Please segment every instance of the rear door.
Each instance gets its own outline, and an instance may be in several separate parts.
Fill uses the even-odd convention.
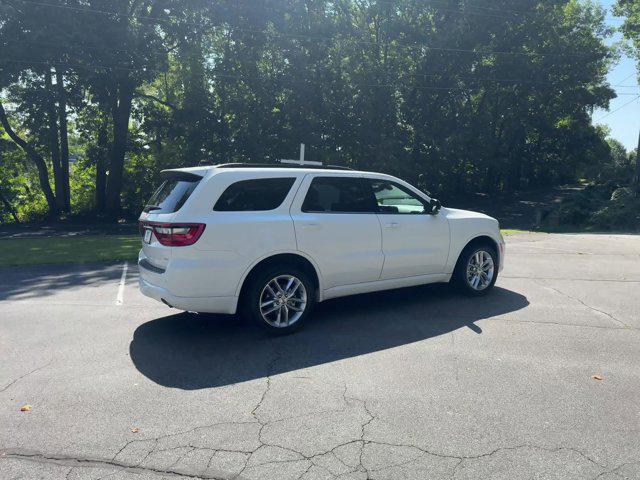
[[[322,274],[325,289],[345,285],[378,280],[382,269],[383,259],[380,225],[375,212],[376,208],[372,194],[362,177],[353,175],[327,174],[310,174],[305,177],[291,209],[296,235],[298,249],[312,257],[317,264]]]
[[[140,224],[140,232],[142,239],[142,249],[147,262],[153,267],[162,269],[166,268],[171,257],[171,247],[160,244],[152,230],[152,226],[162,228],[162,224],[171,222],[175,214],[189,198],[203,177],[193,173],[177,171],[167,171],[162,173],[164,181],[153,195],[139,218]]]
[[[386,179],[367,178],[376,200],[382,232],[383,253],[385,259],[381,279],[391,279],[422,275],[443,273],[447,260],[449,249],[449,225],[445,215],[440,214],[432,215],[426,212],[431,211],[427,201],[405,185]]]

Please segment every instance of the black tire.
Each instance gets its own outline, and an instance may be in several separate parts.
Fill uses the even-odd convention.
[[[316,287],[310,275],[303,269],[296,266],[281,265],[268,267],[254,275],[250,279],[241,299],[241,311],[244,316],[273,334],[288,334],[300,329],[309,317],[313,309],[316,297]],[[278,310],[265,317],[271,319],[272,323],[266,320],[261,311],[260,304],[264,302],[263,293],[269,297],[266,301],[270,301],[272,297],[267,289],[268,284],[273,285],[272,281],[280,277],[292,277],[298,280],[303,286],[303,290],[298,288],[294,295],[298,296],[304,291],[306,301],[302,312],[292,310],[299,307],[303,304],[299,298],[292,298],[281,307],[282,316],[277,318]],[[293,323],[277,326],[273,323],[278,318],[284,323],[284,310],[293,314],[290,318]],[[286,279],[279,281],[286,287]],[[301,313],[294,322],[293,318],[299,313]],[[265,312],[271,307],[266,307]],[[273,307],[277,307],[274,301]]]
[[[482,296],[488,294],[493,288],[498,277],[499,261],[498,255],[496,249],[492,245],[485,243],[479,243],[465,247],[458,260],[451,280],[454,285],[463,293],[470,296]],[[489,284],[480,288],[473,286],[469,278],[468,271],[471,262],[476,263],[476,254],[481,252],[490,256],[493,263],[493,272]]]

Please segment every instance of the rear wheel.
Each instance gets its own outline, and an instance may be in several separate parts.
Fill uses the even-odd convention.
[[[479,296],[487,294],[494,286],[497,279],[498,269],[498,259],[496,250],[491,245],[481,244],[465,248],[461,254],[454,272],[453,279],[456,284],[464,293],[474,296]]]
[[[315,286],[309,275],[303,270],[296,267],[278,266],[266,269],[255,276],[250,282],[243,300],[243,308],[245,315],[269,331],[278,334],[284,334],[292,332],[300,328],[311,312],[315,298]]]

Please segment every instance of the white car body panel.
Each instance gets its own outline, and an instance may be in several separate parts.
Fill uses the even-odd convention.
[[[435,275],[443,273],[448,259],[450,238],[448,218],[444,215],[414,215],[387,213],[377,213],[382,233],[384,264],[380,280],[400,279],[426,275]],[[378,174],[364,174],[365,178],[391,181],[404,186],[418,196],[429,202],[429,197],[406,182],[388,175]]]
[[[322,273],[324,282],[323,290],[339,286],[379,280],[383,265],[382,238],[379,221],[375,214],[315,213],[304,213],[301,208],[306,193],[313,178],[325,176],[354,176],[345,173],[337,174],[333,173],[327,174],[321,171],[306,175],[290,209],[291,216],[294,224],[298,250],[314,260]]]
[[[459,255],[467,244],[476,237],[488,237],[492,239],[498,247],[499,259],[499,271],[503,269],[504,263],[503,259],[504,255],[504,241],[500,233],[498,220],[481,213],[469,211],[443,207],[440,213],[446,216],[449,222],[451,239],[449,257],[445,271],[450,274],[453,273]]]
[[[304,213],[301,207],[312,179],[317,176],[340,176],[383,179],[399,183],[428,202],[431,198],[404,181],[387,175],[365,172],[326,169],[198,167],[178,170],[202,175],[202,179],[182,206],[177,212],[168,214],[150,212],[141,214],[140,220],[146,222],[206,224],[205,230],[195,244],[189,246],[169,247],[161,245],[153,235],[150,244],[144,243],[139,257],[140,271],[140,289],[143,294],[182,310],[235,314],[243,283],[250,272],[259,262],[278,254],[296,254],[306,259],[314,266],[318,279],[318,300],[380,290],[449,281],[461,250],[473,239],[482,236],[490,237],[499,247],[499,268],[503,266],[503,242],[496,219],[478,213],[443,207],[437,215],[421,214],[414,215],[370,213]],[[253,179],[284,177],[296,179],[281,205],[270,211],[214,211],[213,206],[224,190],[237,181]],[[388,223],[397,223],[395,227],[385,228]]]

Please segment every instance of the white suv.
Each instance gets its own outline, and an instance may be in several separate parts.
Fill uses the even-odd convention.
[[[315,302],[360,293],[452,280],[464,291],[473,295],[484,295],[492,288],[503,265],[504,243],[496,220],[483,214],[441,207],[439,202],[404,181],[388,175],[331,167],[312,168],[276,165],[225,164],[216,166],[163,170],[164,181],[140,216],[140,226],[143,243],[139,256],[140,288],[143,294],[176,308],[189,311],[234,314],[237,309],[272,331],[282,333],[296,329],[308,318]]]

